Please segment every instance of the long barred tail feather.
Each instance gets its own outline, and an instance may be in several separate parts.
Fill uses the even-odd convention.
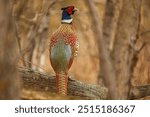
[[[67,95],[67,88],[68,78],[66,73],[62,72],[58,73],[56,73],[56,90],[57,94],[62,95]]]

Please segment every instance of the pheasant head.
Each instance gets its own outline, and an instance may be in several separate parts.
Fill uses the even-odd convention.
[[[72,17],[73,14],[77,11],[79,10],[73,6],[69,6],[67,7],[62,8],[60,9],[64,12],[62,12],[62,17],[61,22],[64,23],[72,23],[73,18]]]

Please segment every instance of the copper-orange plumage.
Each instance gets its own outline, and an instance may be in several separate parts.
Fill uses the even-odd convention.
[[[73,6],[67,6],[69,7],[62,8],[62,18],[60,27],[52,34],[50,41],[50,46],[49,44],[50,50],[49,48],[50,55],[50,59],[51,65],[54,70],[56,74],[56,91],[58,94],[65,95],[67,94],[67,89],[68,75],[68,71],[70,68],[73,62],[75,56],[77,55],[79,44],[75,30],[73,26],[72,21],[73,20],[71,16],[78,10]]]

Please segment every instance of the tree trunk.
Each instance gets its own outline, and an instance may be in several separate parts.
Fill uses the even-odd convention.
[[[16,50],[16,43],[15,39],[14,30],[12,14],[12,8],[11,3],[10,5],[11,0],[1,0],[0,3],[0,27],[1,25],[0,34],[0,99],[19,99],[19,83],[20,83],[18,79],[19,78],[17,74],[16,66],[15,66],[17,61],[16,60],[17,57],[15,56],[18,56]]]
[[[102,76],[104,80],[104,84],[107,86],[109,91],[108,96],[111,99],[117,99],[117,92],[113,92],[117,90],[116,88],[116,84],[114,71],[112,64],[112,62],[110,58],[110,54],[107,48],[107,44],[108,45],[103,36],[102,26],[102,22],[98,20],[97,16],[98,16],[97,12],[94,5],[93,1],[89,0],[87,0],[87,4],[89,8],[90,13],[92,17],[92,23],[94,26],[94,30],[93,30],[95,34],[95,36],[97,39],[98,44],[99,48],[100,58],[100,76]]]
[[[105,11],[103,25],[103,36],[104,40],[106,43],[106,49],[107,47],[108,51],[112,51],[114,42],[115,40],[116,29],[117,27],[118,21],[120,14],[120,13],[122,6],[122,0],[107,0],[105,8]]]
[[[112,54],[113,61],[115,70],[117,85],[118,99],[128,99],[130,87],[131,86],[130,82],[131,76],[133,69],[132,70],[134,54],[134,49],[132,44],[135,44],[132,42],[136,42],[137,38],[138,28],[140,19],[139,18],[141,6],[141,0],[124,0],[123,2],[123,6],[121,10],[119,19],[118,21],[118,25],[116,30],[116,34],[114,44],[114,48]]]

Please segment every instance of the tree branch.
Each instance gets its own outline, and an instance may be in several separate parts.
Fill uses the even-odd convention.
[[[32,91],[33,93],[34,94],[38,93],[38,92],[50,95],[50,93],[55,93],[55,80],[54,76],[50,76],[40,72],[32,70],[32,69],[23,68],[19,68],[19,72],[22,78],[23,82],[23,88],[26,95],[27,90],[29,94],[24,98],[27,99],[35,99],[32,97],[28,97],[28,95],[30,95],[29,91],[30,93],[30,90],[32,95]],[[69,77],[68,90],[68,95],[77,96],[83,97],[81,98],[84,99],[106,99],[108,92],[107,88],[103,87],[104,86],[94,85],[82,83],[73,79],[70,79]],[[150,85],[145,85],[141,86],[132,86],[130,91],[130,95],[129,99],[137,99],[142,98],[146,96],[150,96]],[[47,98],[42,98],[37,96],[34,97],[37,99],[45,99]],[[49,99],[54,99],[55,96],[53,94],[51,98],[49,95]],[[66,97],[65,97],[65,99],[70,99]],[[60,99],[60,96],[59,98],[55,97],[58,99]],[[78,97],[77,99],[79,99]]]
[[[23,88],[29,90],[33,90],[37,91],[48,92],[55,93],[56,88],[55,87],[55,80],[54,76],[50,76],[37,71],[32,71],[34,70],[30,69],[19,68],[19,72],[22,78],[23,84]],[[103,87],[103,86],[88,84],[82,83],[73,79],[70,79],[69,77],[68,86],[68,95],[84,97],[87,99],[106,99],[107,95],[107,88]]]
[[[141,86],[135,86],[131,88],[130,95],[130,99],[137,99],[142,98],[146,96],[150,96],[150,85],[145,85]]]
[[[143,36],[145,34],[150,33],[150,30],[146,30],[148,31],[141,32],[140,36]]]

